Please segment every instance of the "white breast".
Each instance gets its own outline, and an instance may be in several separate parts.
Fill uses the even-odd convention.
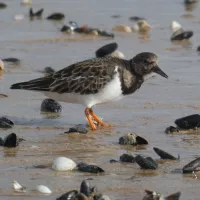
[[[115,71],[117,72],[114,76],[114,78],[110,82],[105,85],[105,87],[100,90],[99,91],[99,92],[95,94],[83,95],[75,93],[66,93],[60,94],[53,92],[44,92],[45,95],[49,97],[58,101],[66,102],[71,103],[81,104],[89,108],[97,104],[105,103],[106,102],[120,99],[123,97],[121,88],[121,84],[118,71],[118,67],[117,65]]]

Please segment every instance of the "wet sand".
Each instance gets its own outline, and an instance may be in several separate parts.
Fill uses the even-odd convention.
[[[108,195],[113,199],[131,199],[140,200],[144,195],[144,189],[154,190],[167,195],[178,191],[182,191],[181,200],[199,200],[200,175],[181,175],[181,168],[190,161],[199,156],[200,138],[198,134],[184,134],[168,135],[164,133],[166,127],[173,124],[174,119],[191,114],[199,113],[200,107],[199,78],[200,74],[199,67],[200,57],[196,51],[200,35],[200,27],[198,23],[200,18],[199,5],[191,12],[185,11],[182,1],[168,1],[152,0],[147,4],[147,0],[104,1],[92,2],[88,0],[83,1],[41,0],[35,0],[32,6],[34,10],[44,7],[44,15],[43,20],[29,21],[27,16],[23,21],[15,22],[13,18],[15,14],[23,13],[28,16],[29,7],[20,5],[20,1],[10,0],[6,9],[0,11],[1,34],[0,39],[0,53],[2,58],[11,57],[18,57],[21,61],[20,65],[5,64],[5,73],[0,76],[0,93],[7,94],[7,98],[0,98],[0,104],[1,116],[6,116],[14,121],[15,125],[13,129],[1,130],[1,137],[13,132],[27,140],[15,149],[0,148],[0,197],[5,200],[20,199],[41,200],[45,199],[52,200],[69,190],[79,187],[82,180],[89,177],[95,179],[90,183],[97,186],[99,191]],[[158,76],[149,80],[133,95],[127,97],[120,101],[101,105],[94,108],[97,114],[107,122],[116,126],[111,130],[101,130],[94,132],[90,132],[86,135],[62,135],[68,128],[77,124],[86,124],[83,106],[62,103],[63,111],[58,118],[52,119],[40,113],[40,105],[45,96],[41,93],[10,90],[10,85],[20,81],[24,81],[43,76],[43,74],[38,72],[48,66],[58,70],[75,62],[94,57],[94,53],[97,48],[113,41],[117,42],[120,50],[125,54],[127,59],[142,51],[150,51],[156,53],[159,58],[159,65],[169,76],[168,80]],[[65,23],[72,20],[95,27],[100,27],[110,31],[116,24],[133,24],[127,19],[131,16],[144,16],[153,27],[147,39],[136,33],[116,33],[115,39],[88,37],[83,39],[75,36],[69,36],[59,32],[62,24],[48,21],[44,19],[49,14],[56,11],[66,13]],[[124,153],[148,155],[158,160],[158,156],[153,151],[153,147],[157,147],[167,151],[176,157],[180,153],[180,161],[160,163],[157,172],[144,172],[135,164],[108,163],[110,159],[118,159]],[[53,160],[59,156],[66,156],[77,162],[83,161],[100,166],[107,172],[103,175],[96,175],[78,172],[54,172],[50,167]],[[170,26],[172,20],[176,20],[181,23],[183,27],[194,31],[194,36],[189,43],[179,44],[170,42],[171,33]],[[149,145],[145,147],[128,147],[118,145],[118,138],[128,132],[135,132],[149,141]],[[30,189],[27,193],[21,194],[15,193],[12,189],[12,180],[17,180],[20,184],[25,185]],[[52,195],[41,195],[32,191],[39,183],[47,186],[53,191]],[[43,169],[36,168],[37,165],[46,165],[47,167]],[[121,18],[111,18],[112,15],[120,14]],[[195,17],[184,17],[190,13]]]

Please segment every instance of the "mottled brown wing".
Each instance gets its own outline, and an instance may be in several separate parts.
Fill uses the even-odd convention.
[[[106,57],[108,58],[95,59],[97,58],[84,61],[71,65],[68,67],[55,73],[52,77],[52,78],[56,80],[50,85],[50,90],[51,92],[64,93],[71,93],[90,94],[94,94],[96,93],[106,85],[106,83],[110,82],[113,78],[116,72],[115,69],[117,65],[118,64],[112,61],[116,60],[110,57]]]

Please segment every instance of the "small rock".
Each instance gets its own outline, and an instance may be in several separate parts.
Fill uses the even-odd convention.
[[[65,17],[66,16],[62,13],[54,13],[50,15],[46,18],[49,20],[63,20]]]
[[[179,129],[175,128],[177,127],[170,126],[165,129],[165,133],[169,134],[172,133],[179,132]]]
[[[31,5],[32,3],[32,1],[30,0],[22,0],[21,3],[21,5]]]
[[[127,134],[126,135],[119,138],[119,144],[124,145],[147,145],[148,143],[145,139],[135,134],[129,133]]]
[[[90,165],[82,162],[77,165],[79,171],[93,173],[101,173],[105,172],[103,169],[95,165]]]
[[[123,162],[127,162],[134,163],[135,161],[135,159],[132,155],[128,154],[124,154],[120,156],[120,161]]]
[[[57,113],[62,111],[62,107],[60,103],[52,99],[44,99],[42,102],[40,110],[42,111],[40,112],[52,112]]]
[[[136,163],[142,168],[140,169],[149,169],[153,170],[157,169],[157,164],[154,164],[157,162],[153,161],[155,162],[151,161],[154,159],[150,158],[152,159],[141,157],[143,156],[137,155],[135,158]]]
[[[0,9],[3,9],[7,7],[7,5],[6,4],[1,2],[0,5]]]
[[[57,200],[74,200],[76,195],[79,193],[77,190],[72,190],[70,191],[65,193],[56,199]]]
[[[112,28],[113,31],[125,32],[130,33],[132,32],[132,30],[129,26],[125,25],[118,25]]]
[[[63,132],[67,134],[73,133],[86,134],[88,133],[88,129],[80,126],[75,126],[77,127],[68,128],[70,129],[66,132]]]

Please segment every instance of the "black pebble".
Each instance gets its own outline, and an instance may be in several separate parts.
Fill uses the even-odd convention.
[[[61,13],[54,13],[50,15],[46,18],[49,20],[63,20],[65,17],[65,15]]]
[[[0,3],[0,9],[3,9],[7,7],[8,6],[4,3]]]
[[[170,126],[165,129],[165,133],[169,134],[170,133],[180,132],[178,131],[180,130],[175,127],[171,126]]]
[[[41,108],[41,112],[52,112],[57,113],[62,111],[62,107],[60,103],[52,99],[45,99],[42,101]]]
[[[55,71],[53,68],[48,66],[49,67],[45,67],[44,69],[44,73],[51,74],[53,74]]]
[[[127,162],[134,163],[135,161],[135,159],[132,155],[128,154],[124,154],[120,156],[120,161],[123,162]]]
[[[66,134],[73,133],[87,134],[88,133],[88,129],[86,128],[77,126],[77,127],[68,128],[70,129],[66,132],[65,131]]]
[[[20,61],[20,60],[16,58],[10,57],[11,58],[6,58],[2,59],[2,61],[7,62],[15,63],[19,63]]]
[[[91,165],[84,163],[79,163],[77,166],[79,171],[93,173],[101,173],[105,172],[103,169],[95,165]]]
[[[108,55],[114,52],[118,47],[117,43],[113,42],[115,43],[112,43],[105,45],[98,49],[95,53],[97,58],[99,57],[103,57]]]
[[[142,168],[140,169],[149,169],[153,170],[157,169],[158,165],[157,167],[157,163],[156,165],[154,160],[154,162],[150,159],[149,158],[145,158],[139,155],[138,154],[135,158],[136,163]]]
[[[0,120],[0,128],[12,128],[14,125],[14,123],[10,120],[4,117],[1,117]]]

